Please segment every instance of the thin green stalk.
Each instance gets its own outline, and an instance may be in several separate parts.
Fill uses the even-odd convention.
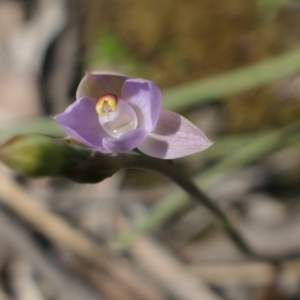
[[[186,83],[163,91],[163,106],[168,109],[173,110],[185,109],[189,106],[202,103],[216,101],[220,98],[249,90],[272,82],[278,79],[295,74],[300,71],[300,50],[298,49],[246,66],[241,67],[230,71],[191,82]]]
[[[299,136],[294,134],[299,132],[300,126],[299,122],[296,122],[279,130],[260,135],[258,138],[246,142],[243,146],[239,147],[229,155],[225,157],[222,161],[206,171],[203,172],[194,178],[197,185],[201,185],[205,190],[221,178],[224,178],[236,170],[245,165],[256,161],[270,152],[283,146],[292,141],[291,134],[296,137],[296,140],[299,140]],[[122,233],[116,238],[117,242],[124,246],[129,245],[136,236],[144,232],[151,230],[187,205],[190,202],[183,191],[178,191],[172,193],[160,200],[151,210],[149,214],[142,219],[135,222],[124,232]]]
[[[151,170],[159,173],[169,178],[177,184],[200,203],[206,207],[221,223],[231,238],[238,247],[245,253],[254,257],[259,257],[253,251],[240,234],[236,230],[226,216],[214,202],[204,193],[200,190],[197,186],[190,178],[190,177],[181,170],[178,169],[172,164],[170,162],[159,159],[150,157],[145,155],[127,155],[127,158],[124,167],[130,169],[140,169]]]

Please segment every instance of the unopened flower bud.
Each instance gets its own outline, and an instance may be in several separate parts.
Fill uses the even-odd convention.
[[[40,176],[62,176],[79,183],[97,183],[111,176],[122,168],[124,164],[124,156],[121,154],[105,154],[85,147],[74,141],[65,139],[57,139],[47,136],[39,134],[24,134],[15,136],[0,146],[0,160],[9,167],[18,173],[27,176],[39,177]]]
[[[68,145],[63,140],[51,138],[51,137],[39,134],[25,134],[19,135],[13,137],[0,146],[0,160],[9,167],[18,173],[27,176],[32,176],[36,177],[41,176],[61,176],[68,168],[76,166],[79,163],[85,160],[90,156],[91,152],[88,148],[72,145]]]

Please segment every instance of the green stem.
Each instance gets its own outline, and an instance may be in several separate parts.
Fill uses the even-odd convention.
[[[243,238],[236,230],[224,213],[220,209],[209,197],[198,188],[196,184],[192,181],[188,175],[181,170],[179,170],[170,162],[155,158],[143,155],[126,155],[125,163],[124,168],[133,169],[140,169],[151,170],[159,173],[169,178],[177,184],[182,188],[189,194],[194,197],[197,201],[203,205],[220,221],[234,243],[245,253],[253,257],[260,258],[251,248]]]
[[[218,99],[262,86],[262,85],[271,83],[276,80],[295,74],[300,71],[300,49],[296,49],[252,64],[240,67],[233,70],[218,74],[191,82],[189,82],[170,88],[163,90],[163,106],[168,109],[173,110],[185,109],[189,106],[218,101]]]

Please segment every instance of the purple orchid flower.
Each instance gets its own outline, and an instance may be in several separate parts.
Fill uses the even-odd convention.
[[[104,71],[87,73],[79,84],[76,95],[77,100],[66,109],[64,113],[54,117],[55,120],[70,137],[88,146],[104,153],[123,152],[138,148],[141,152],[154,157],[166,159],[172,159],[188,155],[205,149],[213,144],[198,128],[185,118],[178,114],[171,111],[161,109],[161,91],[154,82],[143,79],[131,79],[119,73]]]

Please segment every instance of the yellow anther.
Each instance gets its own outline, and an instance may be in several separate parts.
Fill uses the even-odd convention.
[[[116,95],[112,94],[106,94],[102,96],[97,100],[95,107],[97,114],[101,116],[107,115],[107,114],[116,110],[117,106],[118,99]]]

